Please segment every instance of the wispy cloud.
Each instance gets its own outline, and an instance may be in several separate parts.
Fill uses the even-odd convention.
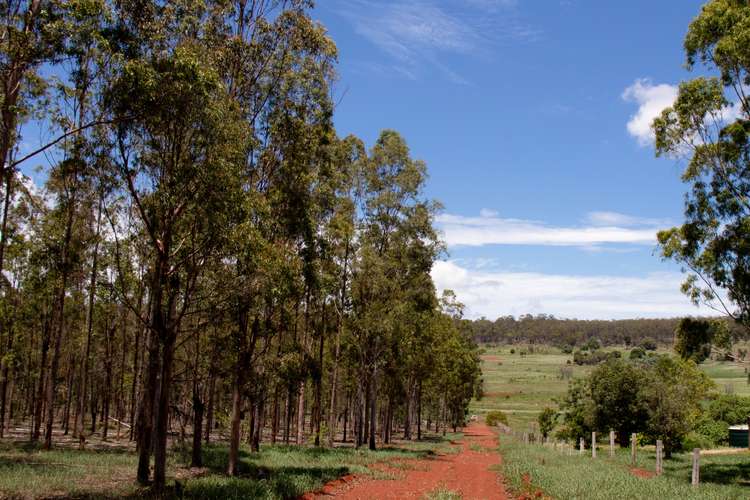
[[[564,246],[575,246],[593,248],[608,244],[632,244],[647,245],[656,243],[656,232],[663,227],[662,221],[654,219],[642,219],[612,212],[592,212],[586,217],[588,225],[565,227],[551,225],[537,221],[501,217],[497,212],[484,208],[478,217],[444,214],[438,216],[437,221],[448,246],[521,245]]]
[[[712,310],[695,308],[679,289],[683,276],[678,273],[656,273],[638,277],[608,276],[589,276],[516,272],[489,271],[481,268],[467,269],[457,261],[440,261],[433,266],[432,275],[438,290],[451,289],[455,291],[459,300],[467,305],[467,315],[474,318],[482,316],[493,318],[503,315],[512,315],[548,313],[560,317],[587,319],[615,319],[639,317],[672,317],[685,315],[712,314]]]
[[[606,211],[595,211],[587,214],[585,220],[592,225],[601,226],[665,226],[671,224],[669,220],[664,219],[637,217],[616,212]]]
[[[529,40],[538,36],[538,31],[517,19],[514,8],[516,0],[451,0],[447,1],[427,0],[416,2],[401,0],[382,1],[364,0],[349,0],[341,5],[339,12],[347,18],[354,28],[355,32],[382,50],[391,60],[389,64],[395,72],[411,75],[418,74],[424,67],[431,67],[455,83],[466,84],[466,79],[443,61],[448,56],[453,55],[486,57],[489,53],[488,47],[502,40]]]
[[[638,110],[630,119],[627,124],[628,133],[636,138],[641,146],[646,146],[653,143],[655,135],[652,126],[653,120],[660,115],[663,110],[673,104],[677,96],[678,89],[676,85],[664,84],[655,85],[648,79],[638,79],[622,93],[622,98],[628,102],[635,102],[638,106]]]

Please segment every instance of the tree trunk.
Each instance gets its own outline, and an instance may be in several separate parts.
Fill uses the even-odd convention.
[[[197,384],[194,384],[193,391],[193,407],[194,411],[193,426],[193,443],[192,450],[191,467],[202,467],[202,431],[204,404],[199,393]]]
[[[159,348],[155,331],[149,330],[147,335],[148,339],[148,359],[147,374],[143,381],[137,419],[137,445],[139,457],[137,469],[137,479],[140,484],[145,485],[149,484],[151,448],[154,421],[153,417],[154,407],[154,398],[156,394],[156,388],[158,381],[159,364],[158,360]]]
[[[377,391],[376,372],[373,371],[372,379],[370,385],[370,411],[369,434],[369,450],[376,450],[377,415]]]

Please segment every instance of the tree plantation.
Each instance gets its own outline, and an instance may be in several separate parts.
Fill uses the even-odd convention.
[[[580,1],[442,0],[8,0],[0,3],[0,500],[129,498],[233,500],[412,499],[750,499],[750,4],[747,0]]]
[[[190,442],[192,465],[201,466],[204,443],[227,442],[226,474],[238,475],[241,444],[257,451],[265,442],[332,447],[344,442],[372,449],[395,438],[420,439],[427,428],[442,433],[462,425],[479,377],[479,356],[468,327],[461,322],[462,306],[450,292],[438,297],[430,275],[432,264],[445,251],[433,223],[440,205],[424,195],[427,165],[412,158],[405,139],[388,129],[368,148],[358,137],[338,137],[333,125],[336,46],[321,25],[310,20],[308,0],[204,1],[11,0],[3,7],[0,43],[0,155],[2,159],[3,204],[0,246],[0,436],[27,439],[49,450],[65,435],[85,448],[94,436],[105,441],[125,434],[137,447],[137,481],[164,488],[170,446],[177,442]],[[37,164],[40,188],[18,170]],[[44,137],[41,146],[29,149],[27,140]]]

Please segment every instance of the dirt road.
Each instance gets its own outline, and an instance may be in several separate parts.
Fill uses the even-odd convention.
[[[429,493],[442,490],[459,493],[463,500],[477,499],[486,500],[504,500],[508,498],[498,472],[489,469],[500,464],[500,456],[497,451],[497,437],[488,426],[482,423],[473,423],[465,429],[460,451],[452,454],[445,454],[429,459],[410,461],[402,468],[389,468],[385,465],[382,469],[397,475],[398,479],[374,479],[367,477],[348,477],[328,485],[320,492],[309,497],[319,499],[333,498],[350,500],[359,499],[420,499]]]

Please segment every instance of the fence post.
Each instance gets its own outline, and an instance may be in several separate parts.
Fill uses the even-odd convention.
[[[596,432],[592,432],[592,439],[591,448],[592,458],[596,459],[597,455],[597,447],[596,436]]]
[[[636,452],[637,434],[632,432],[631,437],[631,457],[632,465],[636,465]]]
[[[579,443],[579,455],[583,455],[585,447],[584,438],[581,437]]]
[[[656,440],[656,475],[661,475],[663,471],[663,465],[662,461],[663,457],[663,444],[662,440]]]
[[[609,455],[612,459],[615,455],[615,433],[612,429],[609,434]]]
[[[524,444],[528,445],[529,443],[529,437],[528,433],[525,432],[523,435]]]
[[[700,449],[696,447],[693,451],[692,460],[692,486],[696,487],[699,483],[700,467],[699,463],[700,457]]]

